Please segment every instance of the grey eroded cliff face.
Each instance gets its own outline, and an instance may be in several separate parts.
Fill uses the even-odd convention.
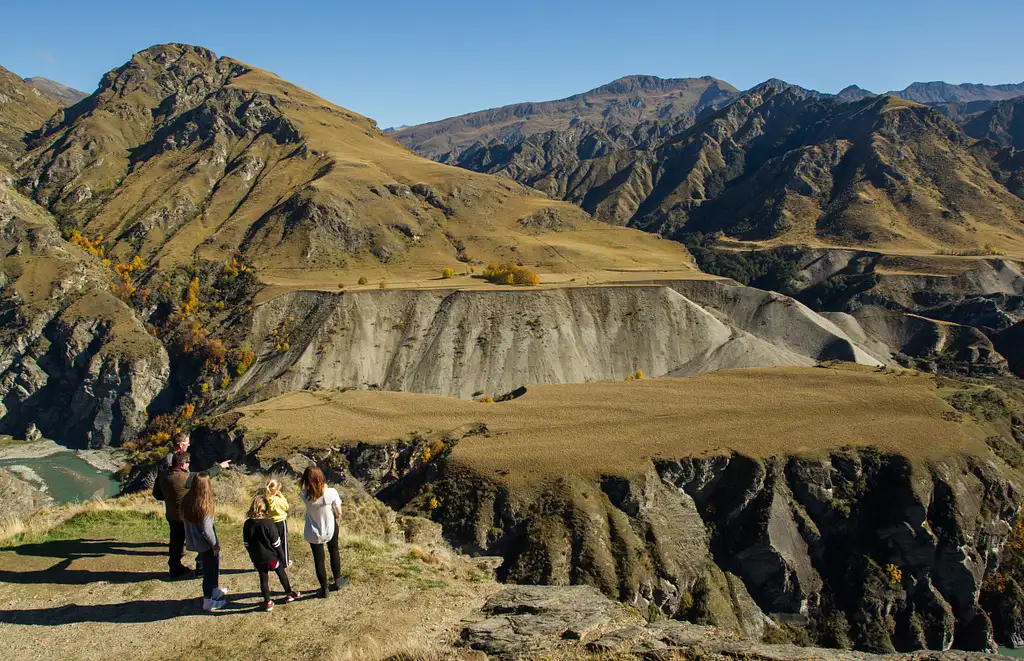
[[[950,275],[928,275],[913,273],[916,266],[912,257],[903,265],[895,258],[864,250],[806,250],[796,263],[796,277],[792,283],[795,296],[816,310],[829,310],[824,315],[841,326],[849,314],[891,346],[904,346],[901,352],[918,366],[933,370],[940,367],[960,371],[1000,372],[1008,367],[1024,375],[1024,364],[1017,341],[1024,316],[1024,274],[1020,263],[1004,258],[949,260]],[[892,327],[892,316],[914,315],[913,321]]]
[[[246,374],[232,385],[232,401],[262,399],[293,390],[340,387],[373,388],[468,397],[485,393],[497,396],[525,384],[573,383],[622,378],[641,368],[647,377],[692,375],[717,369],[784,365],[807,366],[830,359],[877,365],[891,364],[890,354],[901,347],[890,346],[850,317],[840,326],[789,297],[720,281],[676,281],[640,286],[494,291],[370,291],[350,293],[297,292],[284,295],[255,308],[252,323],[235,342],[254,349],[259,357]],[[909,323],[896,317],[893,325]]]
[[[0,290],[0,431],[20,438],[30,424],[35,424],[44,435],[70,445],[100,447],[119,444],[131,438],[147,424],[147,407],[165,386],[169,377],[169,359],[160,341],[148,334],[131,309],[109,292],[109,284],[97,259],[62,241],[50,216],[5,186],[0,187]]]

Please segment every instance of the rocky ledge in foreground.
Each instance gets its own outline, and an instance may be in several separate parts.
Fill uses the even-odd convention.
[[[767,644],[746,640],[712,627],[668,619],[650,623],[588,586],[508,586],[489,598],[477,618],[465,622],[458,645],[485,653],[489,659],[505,660],[581,654],[628,655],[654,660],[683,658],[716,659],[744,659],[752,661],[863,661],[902,660],[982,661],[1008,658],[1000,655],[954,651],[880,655],[842,650]]]

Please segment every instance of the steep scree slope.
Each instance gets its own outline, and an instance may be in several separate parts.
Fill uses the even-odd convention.
[[[824,360],[854,361],[870,365],[891,364],[891,354],[902,349],[876,341],[869,347],[852,340],[848,332],[788,297],[718,281],[675,281],[657,285],[614,286],[523,291],[368,291],[338,294],[314,292],[292,292],[260,305],[233,343],[254,348],[258,358],[252,367],[232,384],[230,396],[263,398],[302,388],[364,387],[469,397],[483,393],[498,396],[525,384],[570,383],[622,378],[640,368],[649,377],[691,375],[724,368],[787,365],[809,366]],[[868,333],[854,321],[850,326],[863,336]]]

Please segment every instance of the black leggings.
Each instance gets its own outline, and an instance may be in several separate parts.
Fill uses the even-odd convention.
[[[271,601],[270,595],[269,578],[269,574],[270,570],[257,567],[257,571],[259,575],[260,587],[264,602],[267,603]],[[292,590],[284,563],[280,563],[275,571],[284,591],[290,594]]]
[[[325,544],[310,544],[314,560],[316,574],[322,591],[328,591],[328,586],[325,562],[325,552],[324,547],[326,546],[330,554],[332,575],[335,583],[340,577],[341,567],[338,543],[338,526],[335,524],[335,529],[332,539]]]

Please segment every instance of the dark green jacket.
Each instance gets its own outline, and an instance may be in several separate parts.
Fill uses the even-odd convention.
[[[198,473],[185,471],[181,468],[159,469],[154,495],[165,500],[165,516],[168,521],[181,521],[180,509],[182,498],[191,486],[194,479]],[[218,475],[222,470],[219,464],[215,464],[204,472],[212,477]]]

